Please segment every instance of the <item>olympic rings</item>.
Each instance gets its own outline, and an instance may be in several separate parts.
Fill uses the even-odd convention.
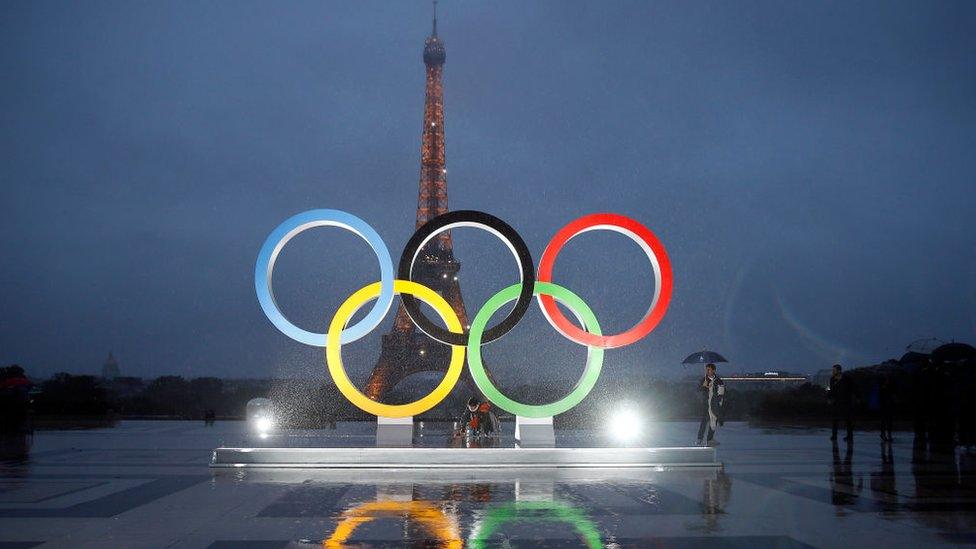
[[[461,375],[467,349],[472,378],[488,400],[500,408],[522,417],[548,417],[567,411],[581,402],[594,387],[602,368],[604,349],[629,345],[650,334],[666,313],[674,286],[670,262],[663,245],[649,228],[630,218],[610,213],[586,215],[561,228],[546,247],[536,274],[528,248],[517,232],[505,222],[486,213],[469,210],[451,212],[436,217],[419,228],[405,246],[398,267],[399,279],[395,278],[388,248],[373,228],[356,216],[339,210],[319,209],[296,214],[278,226],[264,242],[255,265],[255,286],[261,307],[273,324],[283,333],[298,342],[325,348],[327,367],[338,389],[351,403],[370,414],[394,418],[418,415],[436,406],[451,392]],[[307,331],[294,325],[281,313],[275,301],[272,284],[273,270],[278,254],[292,237],[317,225],[341,227],[358,235],[370,245],[380,262],[380,281],[367,285],[350,296],[337,310],[325,334]],[[591,230],[613,230],[631,238],[643,249],[654,269],[655,289],[648,311],[635,326],[620,334],[604,336],[595,315],[579,296],[551,281],[555,260],[564,245],[575,236]],[[451,345],[451,359],[443,379],[432,392],[411,404],[389,405],[370,400],[352,384],[342,364],[341,347],[367,335],[380,324],[392,305],[394,294],[400,294],[405,309],[418,328],[435,340]],[[524,315],[535,294],[548,322],[566,338],[587,347],[587,359],[583,375],[569,394],[551,404],[527,405],[508,398],[488,378],[481,356],[481,345],[496,340],[512,330]],[[433,289],[408,279],[421,249],[440,232],[456,227],[479,227],[503,239],[518,263],[521,281],[494,294],[477,313],[467,334],[452,306]],[[446,325],[446,330],[431,322],[421,311],[417,298],[433,307]],[[487,323],[495,312],[513,300],[517,303],[498,325],[487,329]],[[352,326],[346,326],[359,309],[374,297],[376,301],[364,318]],[[583,330],[570,322],[556,306],[557,301],[572,310]]]
[[[343,330],[341,342],[347,344],[364,337],[379,325],[392,305],[394,289],[394,278],[392,260],[385,243],[372,227],[358,217],[343,211],[328,209],[316,209],[297,214],[280,224],[266,239],[259,253],[255,268],[255,286],[259,302],[267,317],[283,333],[294,340],[311,346],[322,347],[326,345],[326,334],[311,332],[298,327],[288,320],[281,312],[276,303],[272,283],[273,269],[279,253],[291,238],[310,228],[322,226],[333,226],[351,231],[368,243],[376,255],[380,265],[380,283],[382,287],[377,300],[370,312],[356,324]]]
[[[504,395],[492,382],[487,374],[481,358],[481,337],[486,323],[497,310],[520,295],[523,288],[521,284],[515,284],[504,289],[492,296],[478,313],[472,322],[468,347],[468,363],[472,377],[478,387],[490,401],[500,408],[518,416],[536,418],[554,416],[573,408],[583,400],[595,385],[599,377],[604,357],[604,350],[595,346],[588,346],[586,365],[580,379],[569,394],[553,403],[541,405],[531,405],[518,402]],[[586,329],[597,335],[602,334],[594,313],[577,295],[562,287],[551,283],[535,282],[534,295],[550,295],[572,310]]]
[[[378,282],[366,286],[354,293],[340,306],[329,327],[326,351],[326,359],[329,371],[339,390],[350,402],[368,413],[379,416],[395,418],[418,415],[434,407],[449,394],[459,379],[463,369],[465,350],[464,346],[452,346],[451,358],[445,376],[436,388],[426,396],[411,403],[400,405],[383,404],[370,399],[358,390],[349,379],[342,364],[340,335],[344,330],[345,325],[366,302],[380,294],[382,284]],[[412,294],[434,308],[452,332],[461,333],[461,321],[448,302],[433,290],[417,283],[401,280],[394,280],[394,292],[401,295]]]
[[[426,223],[417,230],[405,246],[400,258],[397,277],[402,280],[412,280],[411,275],[413,265],[422,248],[439,233],[456,227],[471,227],[484,229],[498,237],[506,244],[514,256],[520,271],[520,281],[523,285],[515,305],[506,317],[497,325],[487,330],[483,337],[483,342],[488,343],[498,339],[510,331],[523,317],[532,301],[532,290],[535,279],[534,265],[528,248],[518,233],[509,225],[500,219],[487,213],[470,210],[458,210],[437,216]],[[469,340],[468,334],[451,333],[433,323],[424,315],[413,296],[405,295],[400,297],[404,308],[417,327],[430,337],[440,342],[453,345],[467,345]]]
[[[610,230],[621,233],[635,241],[644,251],[651,263],[655,273],[655,289],[653,298],[645,315],[634,327],[620,334],[605,336],[584,332],[570,322],[559,310],[551,296],[539,294],[538,299],[544,314],[557,331],[574,342],[606,348],[615,348],[631,344],[648,335],[657,325],[665,314],[670,301],[673,287],[673,277],[669,258],[663,245],[649,229],[633,219],[617,214],[602,213],[584,216],[570,223],[557,232],[544,251],[539,265],[538,281],[551,282],[553,268],[557,255],[568,241],[582,233],[595,230]]]
[[[429,533],[435,536],[440,543],[451,549],[461,549],[463,544],[456,521],[451,519],[444,511],[428,501],[419,500],[415,501],[380,501],[363,503],[342,513],[341,519],[330,537],[322,542],[322,547],[326,549],[345,547],[347,541],[359,526],[380,518],[393,518],[405,515],[419,524]]]

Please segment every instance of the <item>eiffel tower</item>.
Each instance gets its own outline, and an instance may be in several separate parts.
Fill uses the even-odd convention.
[[[426,39],[423,58],[426,69],[426,89],[421,151],[421,162],[416,227],[420,227],[430,219],[448,212],[447,185],[446,177],[442,74],[446,56],[444,44],[437,34],[436,4],[435,0],[432,34]],[[366,383],[365,394],[371,399],[379,401],[402,380],[416,373],[430,371],[445,371],[450,358],[450,347],[432,339],[417,329],[402,305],[398,307],[392,331],[383,336],[381,354]],[[444,231],[426,245],[419,255],[413,269],[412,279],[435,290],[449,302],[465,328],[469,323],[458,281],[460,264],[454,257],[450,231]],[[479,393],[466,367],[461,377],[474,395]]]

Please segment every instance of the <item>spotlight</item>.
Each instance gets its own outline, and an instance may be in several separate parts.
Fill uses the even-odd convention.
[[[623,408],[615,413],[611,418],[608,427],[611,435],[616,439],[623,442],[629,441],[637,437],[641,431],[641,418],[632,408]]]
[[[248,429],[256,433],[262,438],[267,438],[268,434],[275,428],[275,415],[272,401],[266,398],[256,398],[249,401],[246,406],[246,413]]]
[[[267,434],[273,427],[273,420],[269,417],[265,416],[263,417],[259,417],[255,422],[255,427],[258,432],[262,434]]]

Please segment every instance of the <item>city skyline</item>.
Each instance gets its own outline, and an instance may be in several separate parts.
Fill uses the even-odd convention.
[[[683,377],[682,357],[701,348],[718,349],[731,359],[730,372],[772,367],[810,374],[838,360],[856,367],[898,357],[916,337],[976,340],[976,199],[971,191],[976,165],[968,151],[976,140],[971,32],[974,8],[965,4],[848,6],[718,5],[440,4],[440,32],[452,56],[444,72],[452,209],[479,209],[501,217],[521,232],[537,261],[545,243],[565,222],[592,211],[620,211],[645,223],[661,237],[675,265],[675,298],[662,324],[645,340],[608,358],[606,374]],[[0,359],[42,376],[61,371],[96,373],[112,350],[125,376],[324,377],[322,350],[301,347],[277,332],[259,311],[251,278],[259,245],[279,221],[302,210],[325,207],[349,210],[376,227],[396,259],[412,231],[424,86],[420,45],[431,27],[429,2],[403,4],[194,6],[191,12],[150,5],[16,4],[1,25],[10,45],[0,50],[0,64],[15,78],[1,92],[7,122],[0,127],[4,171],[2,231],[8,236],[8,259],[0,269],[4,313],[0,327]],[[352,235],[323,229],[297,238],[283,252],[275,284],[282,308],[302,326],[324,325],[340,302],[379,274],[371,253]],[[630,242],[607,235],[587,235],[561,257],[555,277],[590,303],[607,331],[627,328],[647,306],[630,298],[646,290],[651,270]],[[569,379],[582,368],[582,348],[556,337],[534,305],[519,328],[489,349],[502,382],[517,382],[527,360]],[[497,290],[517,280],[512,259],[493,236],[462,229],[454,233],[469,315]],[[343,351],[351,372],[364,381],[392,324],[393,311],[373,335]]]

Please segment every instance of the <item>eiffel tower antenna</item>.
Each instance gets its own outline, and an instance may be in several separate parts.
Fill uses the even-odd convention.
[[[437,0],[433,0],[433,21],[432,36],[435,37],[437,36]]]

